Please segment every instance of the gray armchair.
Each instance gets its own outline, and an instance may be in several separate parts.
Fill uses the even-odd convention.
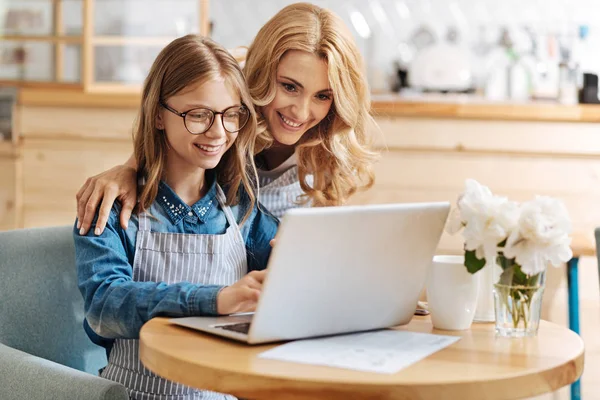
[[[93,344],[87,337],[83,328],[83,300],[77,287],[72,227],[60,227],[29,229],[0,232],[0,398],[4,400],[21,399],[35,400],[56,399],[127,400],[128,396],[124,386],[97,376],[98,370],[106,365],[106,355],[104,349]]]

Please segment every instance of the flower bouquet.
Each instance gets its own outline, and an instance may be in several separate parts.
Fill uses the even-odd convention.
[[[539,323],[546,268],[549,264],[556,267],[569,260],[572,256],[570,245],[571,222],[564,204],[559,200],[544,196],[538,196],[527,202],[520,204],[499,196],[493,195],[490,189],[469,178],[463,194],[458,197],[457,207],[452,210],[446,229],[451,235],[461,231],[464,238],[465,266],[470,273],[485,273],[482,269],[487,268],[493,277],[493,289],[489,288],[487,292],[493,295],[494,318],[496,323],[496,333],[501,336],[536,336]],[[486,288],[480,288],[480,296],[485,296]]]

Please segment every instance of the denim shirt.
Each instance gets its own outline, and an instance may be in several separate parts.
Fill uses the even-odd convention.
[[[84,323],[85,330],[94,343],[104,346],[109,352],[113,339],[137,339],[143,324],[156,316],[182,317],[189,316],[216,315],[216,296],[224,286],[214,285],[201,285],[184,282],[169,285],[163,282],[136,282],[132,280],[138,219],[133,213],[127,230],[121,229],[119,219],[120,205],[116,202],[111,211],[104,232],[99,236],[93,235],[97,214],[87,236],[80,236],[75,225],[73,230],[79,288],[83,296],[86,319]],[[195,234],[224,234],[228,226],[225,215],[217,199],[216,179],[206,195],[190,207],[164,182],[160,182],[157,196],[147,212],[157,219],[151,217],[151,228],[153,232],[161,232]],[[249,271],[265,269],[271,252],[270,240],[274,238],[278,225],[278,220],[256,204],[250,216],[240,227],[246,248]],[[247,210],[242,203],[231,207],[233,214],[240,224]]]

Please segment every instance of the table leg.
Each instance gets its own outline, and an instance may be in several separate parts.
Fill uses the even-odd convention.
[[[578,334],[580,334],[579,304],[578,281],[578,273],[579,257],[573,257],[567,264],[568,292],[569,325],[569,328]],[[571,400],[580,400],[581,396],[580,391],[580,380],[578,380],[571,385]]]

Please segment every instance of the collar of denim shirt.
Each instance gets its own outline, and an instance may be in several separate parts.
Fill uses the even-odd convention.
[[[216,197],[217,193],[217,183],[214,174],[206,174],[206,178],[211,180],[210,187],[207,193],[199,200],[191,206],[187,205],[165,182],[161,180],[159,186],[156,200],[163,208],[173,224],[177,224],[185,217],[194,215],[203,223],[205,222],[210,210],[219,202]]]

